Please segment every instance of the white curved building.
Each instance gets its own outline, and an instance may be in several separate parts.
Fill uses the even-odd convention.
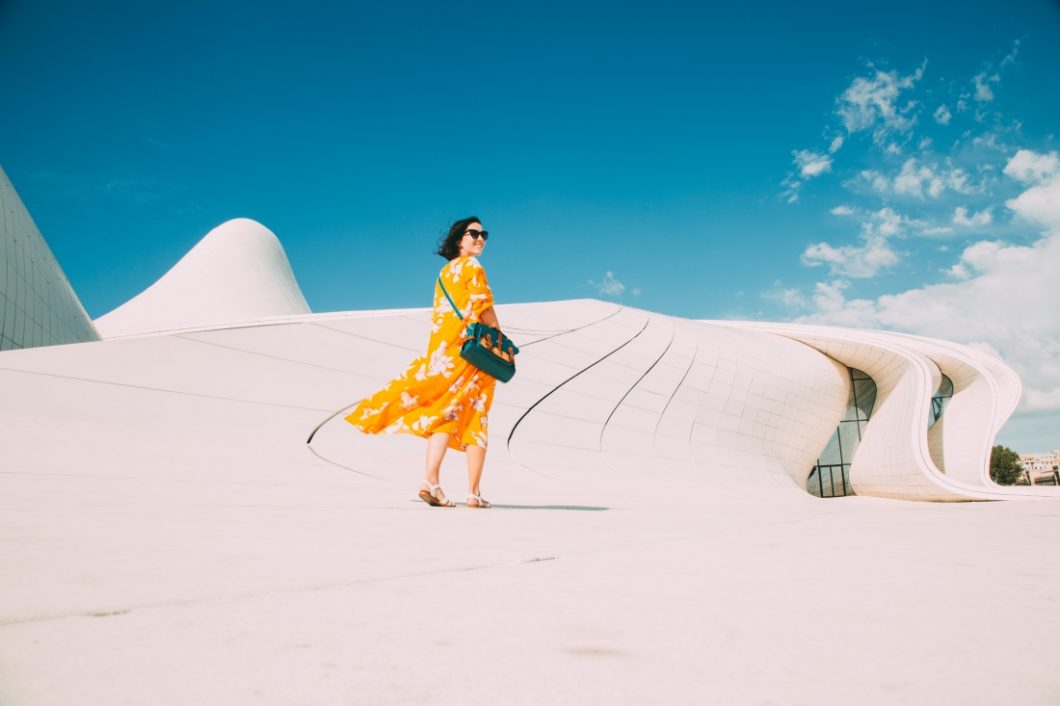
[[[1057,497],[1056,488],[999,488],[986,475],[992,440],[1019,400],[1019,380],[1002,362],[963,346],[900,334],[787,324],[691,321],[593,299],[498,306],[503,327],[521,346],[518,376],[498,389],[490,417],[490,450],[483,491],[495,510],[432,510],[414,497],[422,472],[423,443],[413,436],[364,436],[342,421],[348,409],[423,351],[430,329],[430,309],[310,314],[275,236],[242,219],[217,229],[155,285],[98,322],[104,341],[0,352],[0,524],[0,702],[17,706],[63,703],[315,703],[701,703],[704,692],[720,703],[993,703],[1050,704],[1060,680],[1034,663],[997,666],[995,656],[1052,640],[1060,626],[1052,601],[1060,565],[1052,561],[1058,503],[903,503],[879,498],[948,501]],[[463,459],[451,452],[441,482],[458,499]],[[474,663],[474,686],[455,694],[445,686]],[[989,651],[968,647],[989,634]]]
[[[846,423],[838,426],[835,440],[823,451],[820,466],[842,466],[838,493],[830,481],[827,493],[819,467],[807,487],[818,494],[837,495],[855,494],[916,500],[950,501],[994,499],[1041,494],[1027,488],[998,486],[989,479],[990,454],[995,436],[1017,405],[1022,385],[1013,371],[997,359],[969,347],[938,340],[889,332],[789,324],[730,322],[725,325],[781,335],[803,343],[851,368],[851,394],[861,389],[872,401],[859,410],[853,396]]]
[[[996,486],[988,477],[990,450],[997,432],[1014,409],[1020,394],[1019,379],[1006,365],[984,353],[950,343],[894,333],[789,324],[689,321],[598,301],[587,300],[501,307],[507,329],[524,340],[518,379],[503,389],[490,429],[516,464],[551,477],[572,480],[602,474],[620,485],[627,473],[679,474],[723,485],[763,484],[820,497],[859,495],[934,501],[1000,499],[1050,491]],[[334,329],[412,353],[426,334],[425,311],[312,315],[277,237],[256,221],[235,218],[214,229],[152,286],[94,323],[104,338],[153,337],[152,354],[167,362],[180,357],[191,337],[218,336],[230,350],[241,349],[241,339],[257,338],[253,326],[267,323],[272,331],[285,330],[282,350],[261,349],[259,355],[284,358],[290,345],[330,360],[335,346],[314,339],[321,329]],[[312,436],[312,450],[321,457],[342,465],[356,465],[346,457],[361,452],[341,420],[341,404]],[[365,371],[403,356],[381,350],[343,358],[339,368]],[[352,402],[394,371],[383,364],[364,384],[336,384],[337,401]],[[93,359],[117,354],[112,342],[91,354]],[[211,359],[198,360],[203,380],[211,379]],[[71,350],[67,364],[72,372],[85,352]],[[125,359],[120,369],[134,371],[143,366]],[[277,372],[265,384],[289,384]],[[28,213],[13,232],[27,232]],[[29,241],[47,249],[38,233]],[[361,327],[381,330],[365,336]]]

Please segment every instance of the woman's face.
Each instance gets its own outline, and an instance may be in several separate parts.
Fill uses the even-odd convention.
[[[483,228],[481,224],[477,222],[471,222],[465,231],[460,242],[460,256],[479,256],[484,251],[486,240],[482,236]],[[472,236],[473,231],[478,237]]]

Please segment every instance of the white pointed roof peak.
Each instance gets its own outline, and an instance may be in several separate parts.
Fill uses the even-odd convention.
[[[160,279],[137,296],[95,321],[96,328],[107,338],[244,322],[276,316],[286,316],[311,313],[299,287],[279,239],[265,226],[249,218],[237,218],[225,222],[210,231]]]

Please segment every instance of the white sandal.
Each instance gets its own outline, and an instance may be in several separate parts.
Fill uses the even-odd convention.
[[[439,499],[437,494],[441,489],[440,485],[435,485],[425,480],[424,483],[427,487],[427,490],[421,488],[418,494],[419,498],[432,507],[455,507],[455,502],[445,497],[443,492],[442,496],[445,500]]]
[[[491,507],[491,504],[478,495],[469,493],[467,497],[467,507],[474,509],[487,509]],[[477,504],[473,505],[470,503],[473,499]]]

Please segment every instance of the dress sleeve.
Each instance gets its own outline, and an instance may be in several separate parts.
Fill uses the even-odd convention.
[[[480,321],[481,313],[494,305],[493,295],[488,283],[485,270],[475,258],[470,258],[466,283],[467,290],[469,294],[469,303],[471,310],[471,321]]]

